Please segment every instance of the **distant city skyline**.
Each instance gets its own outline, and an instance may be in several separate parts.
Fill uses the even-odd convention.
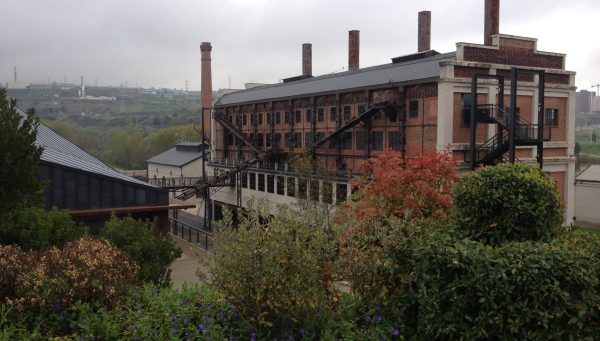
[[[301,43],[313,43],[313,75],[319,75],[344,70],[347,65],[348,31],[354,29],[360,30],[360,67],[389,63],[392,57],[417,52],[417,12],[424,9],[432,12],[431,48],[441,52],[454,51],[456,42],[483,43],[483,1],[458,0],[454,1],[429,0],[407,3],[390,0],[371,1],[263,0],[147,1],[133,0],[125,2],[113,0],[94,2],[10,0],[4,2],[0,17],[4,28],[0,32],[0,83],[14,80],[13,67],[17,67],[19,81],[38,83],[53,82],[79,84],[82,75],[86,84],[104,86],[146,87],[185,89],[187,79],[189,90],[200,90],[200,42],[212,42],[213,88],[242,88],[246,82],[272,83],[301,73]],[[534,1],[500,0],[500,33],[537,38],[539,50],[568,54],[566,69],[577,72],[576,83],[578,88],[593,91],[591,86],[600,82],[600,45],[594,37],[596,28],[593,24],[600,15],[600,3],[592,0],[574,0],[567,3],[558,0]]]

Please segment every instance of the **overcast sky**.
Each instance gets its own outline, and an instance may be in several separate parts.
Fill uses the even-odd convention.
[[[388,63],[391,57],[417,52],[417,12],[423,10],[432,10],[432,48],[441,52],[455,51],[455,42],[483,43],[483,0],[217,0],[1,0],[0,5],[0,82],[13,81],[13,66],[17,66],[19,81],[42,83],[56,81],[62,83],[66,74],[68,83],[79,83],[79,77],[83,76],[87,84],[118,85],[127,81],[129,86],[184,88],[187,78],[190,90],[200,90],[200,42],[209,41],[213,47],[212,56],[213,88],[241,88],[247,82],[275,83],[284,78],[301,74],[301,43],[313,43],[313,76],[334,72],[347,67],[348,30],[360,30],[360,67]],[[580,89],[591,89],[591,85],[600,83],[600,0],[500,0],[500,33],[538,38],[538,50],[567,53],[567,69],[577,72],[577,84]]]

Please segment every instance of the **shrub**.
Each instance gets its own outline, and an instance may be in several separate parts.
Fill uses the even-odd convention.
[[[485,167],[464,176],[457,185],[455,191],[455,220],[460,231],[470,238],[495,245],[508,241],[518,241],[533,240],[550,241],[556,233],[563,221],[563,213],[554,182],[538,168],[531,167],[521,163],[510,164],[505,163],[495,166]]]
[[[152,282],[158,285],[170,285],[170,264],[181,255],[181,250],[177,247],[172,239],[167,235],[159,236],[154,234],[149,221],[136,220],[129,216],[119,219],[114,214],[106,224],[101,236],[105,238],[125,252],[129,257],[139,265],[139,280],[143,282]]]
[[[31,251],[23,255],[18,248],[10,247],[2,247],[8,252],[15,252],[18,257],[24,257],[29,267],[23,267],[16,276],[13,288],[13,296],[4,297],[5,301],[20,310],[41,311],[51,310],[56,304],[69,306],[78,301],[99,303],[109,307],[116,303],[136,282],[137,266],[131,262],[125,254],[107,241],[83,238],[66,244],[62,249],[52,248],[40,253]],[[14,272],[10,263],[4,261],[1,265],[9,267],[0,269],[3,272]]]
[[[24,249],[42,250],[52,247],[62,247],[68,242],[79,238],[87,234],[87,230],[84,226],[76,224],[71,218],[67,212],[55,209],[48,211],[38,207],[30,207],[26,208],[18,208],[6,213],[4,220],[0,221],[0,244],[13,244],[18,245]]]
[[[446,219],[449,216],[452,202],[452,187],[456,179],[455,163],[449,155],[440,153],[413,158],[404,158],[400,153],[393,151],[386,151],[378,158],[369,160],[366,176],[353,184],[358,190],[351,198],[339,207],[334,218],[340,245],[340,268],[344,278],[350,281],[353,293],[367,304],[386,304],[388,294],[397,284],[388,281],[386,270],[391,264],[387,263],[385,257],[385,250],[400,242],[399,238],[393,241],[393,236],[401,234],[409,241],[432,229],[447,228]],[[431,221],[426,224],[408,224],[421,220]]]
[[[264,337],[278,335],[282,335],[285,331],[307,325],[322,318],[331,312],[338,298],[332,282],[331,255],[335,247],[324,225],[311,226],[305,222],[312,219],[318,212],[309,212],[304,216],[283,207],[278,215],[261,226],[260,221],[267,218],[268,214],[255,210],[249,211],[247,216],[242,216],[239,228],[235,231],[231,226],[231,214],[227,211],[225,221],[218,229],[213,241],[214,249],[214,261],[209,265],[215,287],[232,302],[252,328]]]
[[[407,250],[390,250],[390,256],[395,264],[400,264],[391,273],[391,279],[408,287],[395,300],[405,309],[404,320],[410,335],[426,338],[447,339],[579,339],[599,335],[600,302],[599,281],[598,277],[600,268],[598,254],[600,239],[576,234],[566,234],[549,243],[531,242],[511,242],[495,247],[467,239],[457,239],[446,232],[430,235]],[[406,251],[410,251],[413,255],[407,262]]]

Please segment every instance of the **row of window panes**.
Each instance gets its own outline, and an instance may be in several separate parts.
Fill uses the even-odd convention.
[[[321,196],[323,202],[333,204],[333,194],[334,184],[324,180],[321,185],[319,180],[291,177],[277,176],[269,174],[250,172],[246,172],[241,175],[241,182],[242,188],[246,188],[263,192],[271,193],[315,201],[319,201],[319,196]],[[343,202],[347,196],[347,184],[336,183],[335,187],[337,202]]]
[[[302,133],[286,133],[282,135],[284,136],[283,145],[281,140],[282,134],[278,133],[265,133],[267,134],[258,133],[257,135],[249,134],[249,140],[253,142],[259,147],[283,147],[302,148]],[[345,132],[329,142],[329,148],[336,148],[336,143],[340,143],[341,149],[352,150],[353,136],[352,132]],[[384,138],[384,132],[380,131],[371,131],[369,141],[371,150],[383,150]],[[313,133],[306,132],[304,135],[305,146],[308,148],[312,147],[313,143],[322,140],[325,136],[325,132],[317,132],[313,139]],[[388,132],[388,148],[395,149],[399,148],[399,132]],[[356,150],[364,150],[366,146],[365,136],[366,132],[355,132]],[[226,134],[226,145],[232,145],[243,146],[242,142],[232,134]]]
[[[274,124],[280,124],[282,113],[278,111],[272,115],[270,112],[266,114],[266,124],[271,124],[272,117],[274,115]],[[342,116],[344,123],[352,119],[352,111],[351,106],[344,106],[342,109],[343,116]],[[263,125],[263,116],[262,112],[257,114],[250,114],[250,120],[251,124],[257,123],[259,125]],[[235,119],[236,125],[247,125],[247,114],[236,114]],[[325,108],[317,108],[317,116],[315,117],[317,122],[325,122]],[[329,108],[329,120],[333,122],[337,121],[337,107],[333,106]],[[293,118],[295,123],[302,123],[302,110],[296,110]],[[305,122],[312,123],[312,109],[304,109],[305,113]],[[289,124],[293,116],[287,111],[283,113],[284,123]],[[366,111],[364,103],[357,105],[358,116]],[[232,124],[234,115],[229,115],[228,120]],[[376,119],[380,119],[382,114],[378,113],[373,117]],[[390,121],[395,122],[395,117],[392,117]]]

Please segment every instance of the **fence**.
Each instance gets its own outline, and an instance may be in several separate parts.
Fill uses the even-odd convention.
[[[207,251],[212,251],[212,241],[213,235],[210,233],[201,229],[197,228],[173,218],[169,218],[170,232],[174,235],[192,244],[199,246]]]

